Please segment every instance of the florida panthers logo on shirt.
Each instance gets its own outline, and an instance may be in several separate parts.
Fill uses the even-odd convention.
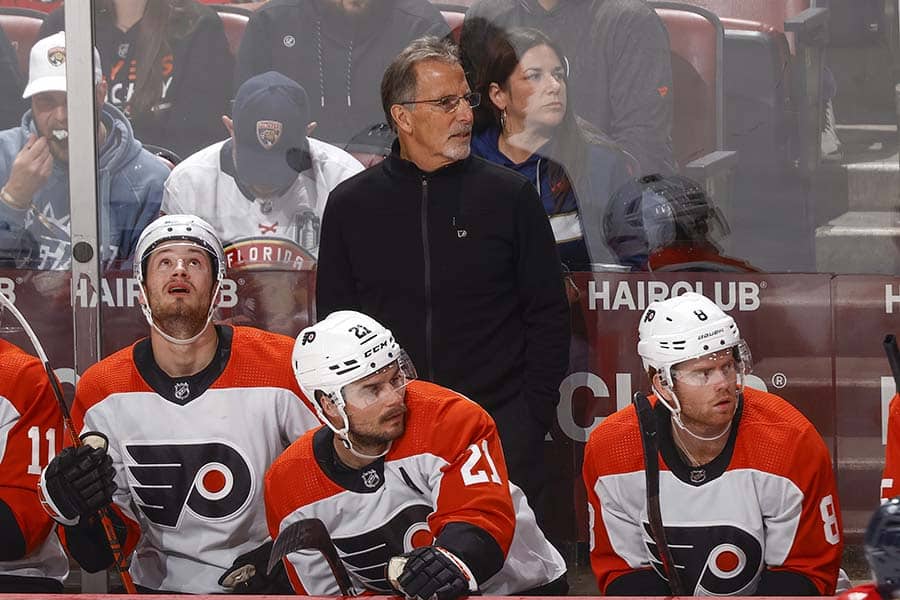
[[[282,123],[274,120],[260,120],[256,122],[256,131],[257,139],[260,144],[265,150],[269,150],[277,144],[281,136],[283,128]]]
[[[186,509],[203,520],[223,520],[234,516],[247,508],[254,488],[252,471],[247,460],[239,450],[224,442],[179,444],[126,444],[127,455],[125,461],[133,493],[141,510],[150,521],[164,527],[177,527]]]
[[[665,530],[668,544],[682,580],[688,592],[695,595],[739,595],[751,592],[748,586],[755,582],[763,567],[763,553],[760,541],[743,529],[730,525],[691,527],[666,526]],[[661,576],[665,577],[656,544],[652,540],[649,525],[644,522],[645,542],[650,553],[652,566]]]

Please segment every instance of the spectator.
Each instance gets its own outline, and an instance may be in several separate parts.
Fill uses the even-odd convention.
[[[569,102],[569,88],[564,58],[558,46],[537,29],[515,28],[486,46],[481,64],[484,70],[474,76],[483,99],[475,114],[481,113],[482,129],[474,138],[472,148],[475,155],[516,170],[534,183],[549,217],[562,261],[570,271],[591,270],[591,265],[615,262],[604,242],[602,226],[604,208],[612,194],[630,179],[624,158],[611,143],[576,116]]]
[[[752,365],[749,349],[732,318],[705,296],[691,292],[649,305],[640,320],[638,349],[655,395],[649,399],[637,397],[634,404],[605,419],[591,434],[585,450],[583,474],[592,518],[591,564],[602,595],[652,596],[691,595],[833,596],[843,548],[841,518],[830,457],[821,436],[802,414],[782,398],[743,385]]]
[[[477,590],[489,595],[566,595],[565,563],[535,523],[533,513],[520,489],[509,482],[495,423],[484,410],[454,391],[417,379],[414,366],[385,327],[359,312],[341,311],[300,332],[292,355],[296,378],[304,393],[314,400],[318,416],[325,426],[305,434],[274,462],[265,479],[265,497],[270,533],[274,537],[302,518],[321,518],[331,538],[338,544],[357,591],[369,594],[399,593],[408,598],[455,600]],[[287,560],[296,593],[303,595],[333,595],[340,592],[321,557],[295,552]],[[305,485],[297,485],[297,473],[303,473]]]
[[[745,261],[724,255],[718,242],[729,234],[730,229],[721,212],[712,202],[700,185],[689,178],[677,175],[662,176],[657,174],[644,176],[625,185],[610,199],[603,221],[603,228],[607,243],[621,263],[637,271],[687,271],[758,272],[756,268]]]
[[[272,0],[257,10],[251,18],[242,39],[237,61],[236,84],[241,84],[253,75],[272,70],[279,71],[302,85],[312,96],[312,119],[318,123],[317,135],[327,142],[342,144],[383,120],[377,93],[379,78],[393,58],[412,40],[425,35],[444,35],[450,32],[438,9],[426,0]]]
[[[306,136],[309,120],[309,104],[304,89],[280,73],[271,71],[251,78],[239,88],[233,109],[234,121],[223,115],[223,120],[232,138],[215,144],[193,155],[176,167],[166,182],[162,205],[162,212],[194,214],[211,223],[226,246],[242,239],[264,237],[289,239],[314,256],[318,253],[319,224],[328,194],[337,184],[362,170],[362,165],[349,154],[338,148]]]
[[[219,115],[225,114],[231,97],[234,60],[230,52],[223,25],[216,11],[193,0],[95,0],[94,37],[106,68],[103,73],[108,83],[107,102],[125,113],[131,121],[137,138],[145,143],[165,148],[183,157],[220,139],[222,131]],[[41,37],[64,29],[64,9],[60,7],[48,16],[41,29]]]
[[[568,364],[569,314],[553,234],[533,184],[519,174],[469,155],[474,106],[480,98],[469,90],[454,44],[429,36],[415,41],[397,56],[385,73],[381,87],[384,112],[399,135],[391,155],[382,163],[345,181],[332,192],[325,210],[317,280],[317,310],[322,316],[339,309],[361,310],[390,325],[426,378],[458,390],[482,405],[498,424],[511,480],[522,488],[542,523],[548,474],[543,461],[543,440],[554,419],[560,384]]]
[[[85,372],[78,383],[71,415],[81,435],[98,434],[108,439],[106,447],[66,448],[50,462],[40,479],[46,509],[63,527],[68,551],[89,573],[108,568],[114,562],[96,511],[114,501],[110,514],[127,555],[134,551],[129,569],[139,592],[212,594],[225,591],[219,582],[228,568],[270,548],[262,499],[262,477],[272,460],[318,420],[304,401],[285,357],[292,347],[292,339],[256,329],[210,324],[225,273],[223,249],[210,225],[191,215],[166,215],[149,224],[139,240],[133,275],[140,285],[140,305],[151,328],[149,336],[99,362]],[[237,593],[290,593],[283,569],[267,578],[262,571],[249,579],[228,582]]]
[[[590,1],[548,0],[479,0],[468,10],[461,35],[461,44],[464,61],[470,74],[482,71],[483,49],[495,35],[497,28],[530,27],[541,30],[558,44],[569,63],[569,80],[579,83],[569,100],[577,109],[579,114],[611,138],[637,161],[639,169],[636,174],[675,171],[671,137],[673,108],[670,51],[667,32],[661,20],[644,0],[600,0]]]
[[[22,98],[23,86],[23,79],[19,68],[17,55],[15,49],[1,26],[0,29],[0,80],[3,84],[0,88],[0,130],[14,127],[19,123],[22,114],[27,108]]]
[[[25,113],[19,127],[0,132],[0,258],[16,257],[18,265],[41,269],[68,270],[71,257],[71,242],[69,230],[68,131],[65,33],[60,32],[37,42],[31,50],[29,81],[23,96],[31,99],[31,109]],[[95,50],[95,99],[97,108],[98,188],[101,223],[99,257],[106,264],[132,256],[140,232],[159,212],[163,183],[169,172],[162,162],[141,148],[126,117],[116,108],[104,102],[108,85],[103,81],[99,58]]]
[[[63,592],[63,582],[68,574],[68,560],[52,527],[53,522],[41,508],[37,488],[41,466],[60,450],[64,433],[60,410],[41,362],[4,340],[0,339],[0,457],[0,539],[0,594],[29,593],[58,594]]]

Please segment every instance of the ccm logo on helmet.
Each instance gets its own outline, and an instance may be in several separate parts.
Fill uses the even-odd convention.
[[[385,340],[380,343],[366,351],[363,356],[367,358],[377,352],[387,347],[389,343],[389,340]]]
[[[132,480],[131,487],[140,508],[150,521],[164,527],[177,527],[185,508],[204,520],[223,520],[241,512],[249,503],[254,488],[252,472],[247,460],[236,448],[220,442],[193,444],[127,444],[125,448],[133,463],[126,465]]]
[[[730,525],[695,527],[666,526],[665,530],[672,557],[687,591],[695,595],[737,595],[754,591],[747,586],[755,583],[762,569],[762,545],[753,535],[738,527]],[[657,547],[652,538],[648,523],[644,522],[645,535],[644,540],[651,556],[651,565],[665,579]]]

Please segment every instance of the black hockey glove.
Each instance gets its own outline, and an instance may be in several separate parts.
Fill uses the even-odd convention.
[[[398,557],[391,558],[388,564],[388,580],[395,589],[409,599],[428,600],[453,600],[477,592],[477,584],[470,570],[459,558],[442,548],[434,546],[423,546]]]
[[[54,518],[67,525],[77,523],[80,517],[90,515],[111,503],[116,487],[114,480],[115,473],[111,458],[106,451],[104,435],[102,448],[88,445],[65,448],[53,458],[42,474],[40,485],[43,493],[53,506],[44,505]]]
[[[237,557],[230,568],[225,571],[218,581],[219,585],[226,589],[231,593],[246,595],[282,595],[295,593],[286,574],[283,562],[277,564],[269,575],[266,575],[266,569],[273,544],[271,540],[248,552]]]

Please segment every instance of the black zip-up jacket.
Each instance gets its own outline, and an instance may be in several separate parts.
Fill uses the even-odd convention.
[[[360,19],[348,19],[329,6],[333,0],[271,0],[253,13],[244,34],[238,54],[235,76],[236,87],[251,77],[270,70],[279,71],[304,86],[310,100],[311,120],[317,121],[316,138],[335,144],[343,144],[362,131],[385,120],[380,97],[380,83],[386,67],[412,40],[425,35],[445,36],[450,31],[438,8],[425,0],[374,0],[372,14]]]
[[[559,396],[558,389],[567,369],[570,332],[568,305],[562,283],[560,265],[550,224],[534,188],[522,175],[472,156],[427,174],[400,157],[396,142],[393,153],[382,163],[343,182],[330,194],[323,219],[317,278],[317,312],[320,319],[335,310],[354,309],[370,315],[389,327],[415,364],[420,377],[457,390],[488,409],[524,399],[536,419],[549,428]]]

